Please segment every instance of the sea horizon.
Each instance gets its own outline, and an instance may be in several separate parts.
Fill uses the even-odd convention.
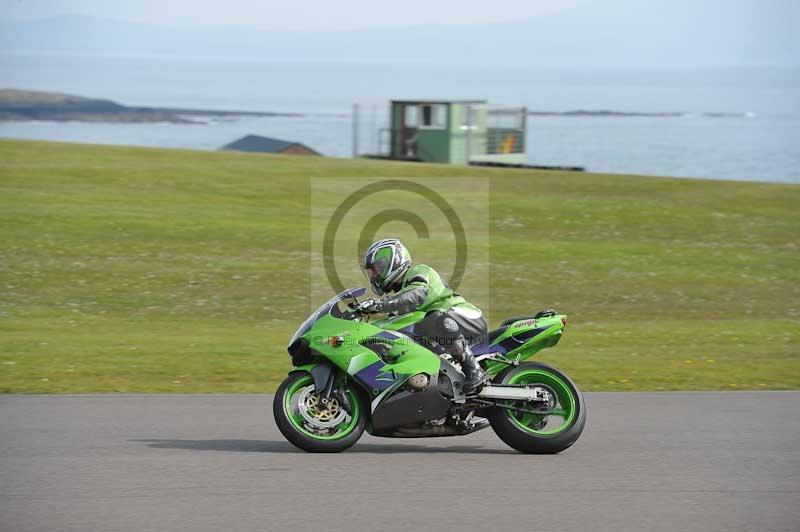
[[[201,124],[115,124],[59,122],[0,122],[0,137],[214,150],[248,133],[301,142],[326,155],[345,158],[353,154],[351,110],[354,103],[361,105],[360,153],[379,151],[377,130],[386,126],[390,99],[486,99],[493,105],[526,107],[541,114],[528,117],[527,154],[530,164],[585,167],[587,171],[757,181],[800,182],[800,67],[687,68],[627,68],[483,67],[395,64],[232,62],[163,58],[100,57],[82,54],[0,53],[0,87],[57,92],[113,100],[123,105],[300,113],[305,116],[210,119]],[[552,113],[579,111],[612,111],[611,115],[560,115]]]

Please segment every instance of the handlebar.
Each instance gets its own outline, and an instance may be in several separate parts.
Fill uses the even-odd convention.
[[[347,304],[348,309],[342,312],[342,316],[346,319],[351,320],[369,315],[367,313],[363,313],[359,307],[357,300],[356,302]]]

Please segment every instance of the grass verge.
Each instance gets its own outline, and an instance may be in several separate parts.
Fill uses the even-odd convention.
[[[800,386],[798,297],[800,293],[800,186],[594,174],[440,166],[383,162],[98,146],[3,140],[0,144],[0,391],[17,393],[136,392],[257,392],[274,390],[290,366],[284,345],[309,308],[309,178],[486,177],[491,181],[489,224],[477,238],[490,248],[490,301],[474,301],[491,309],[490,322],[551,306],[571,315],[563,343],[540,356],[567,371],[585,390],[796,389]],[[460,201],[470,202],[470,190],[464,190]]]

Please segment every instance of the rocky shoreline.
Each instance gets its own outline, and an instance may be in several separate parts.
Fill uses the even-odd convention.
[[[0,121],[69,121],[131,123],[145,123],[164,122],[182,124],[195,124],[204,122],[193,118],[214,118],[227,117],[231,118],[248,116],[273,117],[302,116],[302,114],[293,113],[229,110],[216,110],[180,108],[130,107],[110,100],[89,98],[78,96],[56,93],[10,89],[0,89]]]

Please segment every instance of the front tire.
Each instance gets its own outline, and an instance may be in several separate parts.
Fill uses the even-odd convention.
[[[579,437],[584,429],[586,417],[586,408],[582,395],[576,385],[566,374],[555,368],[546,364],[537,362],[528,362],[515,366],[511,366],[495,377],[492,382],[499,384],[531,385],[536,384],[545,386],[555,393],[557,401],[550,414],[542,415],[516,412],[500,407],[491,407],[487,416],[495,433],[509,446],[523,453],[532,454],[552,454],[560,452],[571,446]],[[531,408],[523,403],[515,403],[522,408]]]
[[[273,412],[276,424],[283,435],[290,443],[307,452],[326,453],[341,452],[355,444],[361,436],[365,428],[367,410],[359,394],[351,389],[345,389],[351,408],[351,412],[346,412],[333,397],[327,409],[321,411],[315,398],[313,378],[306,372],[297,372],[289,375],[278,388],[273,401]]]

